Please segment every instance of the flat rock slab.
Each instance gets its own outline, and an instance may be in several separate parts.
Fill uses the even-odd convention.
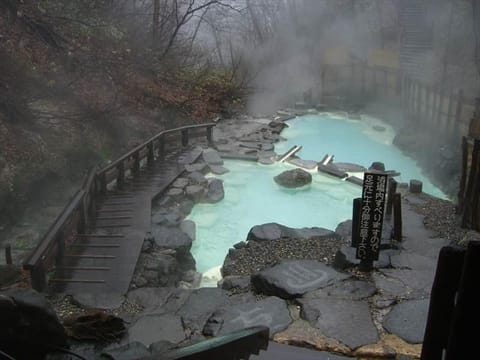
[[[368,170],[364,167],[360,165],[351,163],[344,163],[336,162],[332,164],[335,167],[340,171],[345,172],[364,172]]]
[[[301,316],[308,321],[313,326],[321,331],[326,336],[337,340],[353,349],[363,345],[374,343],[378,341],[378,334],[371,317],[369,305],[367,301],[361,301],[341,299],[332,297],[327,298],[311,299],[302,299],[298,300],[302,308]]]
[[[302,297],[305,299],[309,299],[331,297],[353,300],[362,300],[370,297],[374,295],[377,290],[375,286],[372,282],[356,280],[352,279],[348,279],[323,288],[313,291],[307,293]]]
[[[155,240],[155,242],[159,247],[166,248],[175,249],[184,252],[190,250],[192,243],[192,239],[184,232],[177,228],[173,228],[162,226],[152,227],[152,234]]]
[[[305,160],[298,158],[291,158],[286,161],[291,164],[299,167],[305,169],[310,170],[314,170],[317,166],[317,162],[312,160]]]
[[[253,275],[251,280],[252,284],[258,291],[268,295],[273,295],[288,299],[300,296],[307,292],[328,286],[342,280],[346,279],[351,275],[342,274],[320,262],[312,260],[295,260],[291,261],[286,261]]]
[[[393,269],[382,269],[381,271],[372,275],[375,285],[382,295],[383,299],[422,299],[429,296],[433,282],[434,275],[433,271],[421,270]]]
[[[252,360],[267,360],[276,359],[280,360],[287,359],[318,360],[352,360],[352,358],[333,354],[331,353],[317,351],[300,347],[293,346],[282,344],[278,344],[274,342],[270,342],[266,351],[261,351],[258,355],[254,355],[249,358]]]
[[[199,288],[201,289],[194,290],[185,302],[176,313],[177,315],[181,316],[183,322],[186,328],[195,333],[200,333],[205,325],[206,322],[213,312],[223,306],[230,304],[228,295],[223,289],[215,288]]]
[[[109,350],[104,351],[102,354],[102,359],[105,355],[109,359],[120,360],[124,360],[137,359],[147,357],[151,355],[151,354],[147,347],[143,343],[135,341]]]
[[[229,170],[223,166],[219,165],[209,165],[210,171],[214,174],[218,175],[222,175],[229,172]]]
[[[416,300],[406,301],[396,305],[392,309],[386,316],[383,323],[384,328],[389,332],[398,336],[407,342],[415,344],[423,342],[424,333],[427,320],[429,303],[428,298],[423,300]]]
[[[203,150],[202,156],[204,161],[209,165],[223,165],[223,161],[221,157],[217,151],[211,148]]]
[[[90,309],[111,310],[119,308],[122,304],[124,300],[124,295],[117,293],[76,293],[72,295],[72,299],[76,304],[85,309]]]
[[[434,259],[414,253],[404,251],[400,253],[396,254],[391,257],[391,263],[392,267],[397,268],[409,269],[414,270],[428,270],[435,269],[437,263]]]
[[[276,223],[266,223],[268,224],[257,225],[251,228],[247,236],[247,240],[261,241],[276,240],[276,239],[289,238],[305,239],[333,237],[337,235],[333,231],[326,229],[317,227],[307,228],[292,228]]]
[[[158,308],[162,308],[169,298],[171,294],[176,290],[172,288],[161,287],[157,288],[141,288],[130,291],[127,295],[128,300],[142,306],[146,312]]]
[[[139,318],[128,330],[128,340],[131,342],[137,341],[147,346],[151,344],[162,340],[171,342],[176,344],[182,341],[186,338],[182,323],[182,319],[180,316],[172,314],[152,314],[148,315],[145,315]]]
[[[275,297],[269,297],[260,301],[240,304],[224,307],[214,312],[205,326],[203,333],[209,336],[214,336],[227,334],[231,332],[249,327],[262,325],[270,327],[270,336],[287,328],[292,321],[285,301]]]

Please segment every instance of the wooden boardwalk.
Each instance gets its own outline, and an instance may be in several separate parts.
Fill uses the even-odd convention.
[[[165,190],[184,170],[184,165],[194,162],[201,154],[202,150],[198,148],[185,148],[155,160],[153,166],[145,168],[136,176],[123,183],[122,189],[109,190],[96,207],[96,215],[92,224],[87,224],[85,233],[76,235],[64,256],[62,262],[56,266],[55,273],[49,280],[50,291],[70,294],[81,293],[108,293],[123,294],[127,292],[134,272],[137,260],[141,251],[146,233],[150,231],[151,225],[151,203],[154,198]]]

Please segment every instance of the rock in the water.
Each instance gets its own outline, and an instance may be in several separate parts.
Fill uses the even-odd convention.
[[[223,159],[222,159],[217,151],[213,149],[209,148],[210,149],[205,149],[202,154],[203,160],[209,165],[223,165]]]
[[[220,201],[224,198],[224,192],[223,181],[219,179],[211,179],[208,184],[208,188],[206,197],[206,201],[210,203],[216,203]]]
[[[184,178],[178,178],[173,182],[172,186],[177,188],[181,188],[182,189],[186,187],[189,183],[188,179]]]
[[[275,162],[272,157],[269,157],[259,156],[258,161],[257,159],[258,163],[259,163],[263,165],[271,165],[275,163]]]
[[[178,228],[171,228],[163,226],[160,226],[152,228],[152,234],[155,240],[155,242],[159,247],[166,248],[174,249],[180,252],[185,252],[189,251],[192,245],[192,239],[186,234]]]
[[[202,162],[198,163],[188,165],[185,165],[185,170],[190,173],[197,172],[201,173],[206,169],[207,165],[206,163]]]
[[[386,130],[387,129],[383,126],[377,125],[375,125],[371,127],[373,128],[373,129],[378,132],[385,132]]]
[[[220,165],[209,165],[210,170],[213,174],[218,175],[222,175],[229,172],[230,171],[226,168]]]
[[[325,287],[339,281],[346,279],[350,275],[342,274],[320,262],[311,260],[293,260],[291,261],[285,261],[275,266],[262,271],[252,276],[252,285],[260,292],[267,295],[273,295],[288,299],[300,296],[307,292]]]
[[[306,171],[301,169],[295,169],[293,170],[289,170],[285,171],[278,175],[274,177],[275,182],[280,185],[289,188],[295,188],[304,186],[310,184],[312,181],[312,175]]]
[[[203,330],[204,335],[211,336],[223,335],[252,326],[268,326],[270,330],[270,336],[287,328],[292,321],[286,303],[282,300],[276,297],[269,297],[257,302],[251,302],[224,307],[215,311],[210,317]]]
[[[301,316],[308,321],[313,326],[321,330],[324,335],[338,340],[352,349],[368,344],[375,343],[378,339],[377,331],[371,317],[368,302],[342,299],[334,297],[326,297],[328,298],[310,299],[304,299],[298,300],[302,308]]]
[[[205,191],[204,187],[203,187],[199,185],[189,185],[191,186],[187,186],[185,190],[186,195],[195,202],[198,202],[203,198]]]
[[[425,299],[426,300],[415,300],[403,302],[394,306],[390,313],[386,315],[383,325],[387,331],[396,335],[410,343],[422,343],[428,314],[429,300]]]
[[[185,233],[194,241],[196,237],[196,225],[194,221],[190,220],[183,220],[180,225],[180,229]]]
[[[44,357],[47,349],[40,345],[67,348],[67,337],[64,329],[50,303],[46,300],[45,296],[29,289],[12,289],[6,291],[0,292],[0,337],[1,350],[18,359],[39,359]],[[32,338],[39,346],[25,346]]]
[[[286,238],[307,239],[332,237],[336,236],[334,232],[330,230],[316,227],[295,229],[276,223],[266,223],[268,224],[257,225],[251,228],[247,236],[247,240],[264,241]]]
[[[188,176],[189,179],[192,184],[197,185],[206,185],[208,181],[203,174],[197,171],[193,172],[191,172]]]

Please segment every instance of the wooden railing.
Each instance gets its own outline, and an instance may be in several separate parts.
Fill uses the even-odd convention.
[[[31,285],[35,290],[42,291],[47,287],[47,274],[55,265],[59,264],[65,254],[66,249],[73,241],[77,233],[84,233],[87,226],[95,215],[96,204],[99,199],[106,194],[109,185],[116,184],[117,188],[122,188],[128,176],[132,177],[138,175],[142,167],[152,166],[156,158],[163,156],[167,145],[178,145],[168,141],[170,136],[178,134],[181,136],[181,146],[187,146],[191,138],[201,136],[206,136],[208,142],[212,143],[212,133],[215,122],[181,127],[162,131],[107,165],[100,169],[93,167],[85,178],[81,188],[74,195],[49,228],[37,246],[23,264],[24,269],[30,271]]]
[[[327,65],[322,67],[322,96],[325,103],[334,102],[341,96],[352,104],[359,103],[363,104],[379,100],[383,103],[400,105],[406,119],[415,123],[418,128],[433,129],[436,136],[431,136],[439,141],[452,143],[456,145],[460,143],[461,136],[467,135],[471,117],[475,108],[475,99],[465,95],[461,89],[445,89],[438,86],[433,86],[405,76],[400,70],[378,66],[369,66],[361,64],[351,64],[347,65]]]

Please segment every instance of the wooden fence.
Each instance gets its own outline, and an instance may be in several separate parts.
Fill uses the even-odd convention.
[[[162,156],[171,147],[175,147],[179,144],[186,147],[192,137],[206,136],[208,142],[212,143],[212,131],[215,123],[198,124],[162,131],[102,168],[95,167],[88,173],[81,187],[73,196],[44,235],[37,246],[23,264],[24,269],[30,271],[31,285],[34,289],[44,288],[46,275],[63,257],[67,248],[74,240],[77,234],[85,233],[87,225],[95,218],[96,203],[106,194],[109,187],[114,185],[121,189],[128,177],[138,176],[142,167],[153,165],[155,159]]]
[[[322,69],[322,101],[328,104],[343,99],[352,105],[378,101],[399,106],[407,120],[413,123],[419,129],[431,129],[435,135],[431,140],[456,145],[460,143],[461,136],[468,134],[471,116],[475,108],[475,100],[466,96],[461,89],[444,89],[440,87],[429,85],[403,75],[399,70],[377,66],[369,66],[358,64],[352,64],[343,66],[333,65],[324,65]]]

